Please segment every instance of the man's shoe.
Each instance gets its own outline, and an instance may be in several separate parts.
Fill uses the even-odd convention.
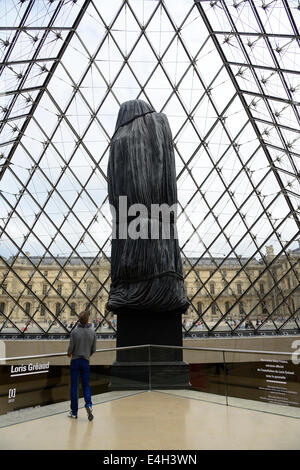
[[[92,407],[86,407],[87,414],[88,416],[88,420],[91,421],[93,420]]]
[[[71,410],[70,410],[67,416],[70,418],[77,419],[77,415],[74,415]]]

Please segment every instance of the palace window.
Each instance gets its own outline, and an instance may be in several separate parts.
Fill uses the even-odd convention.
[[[56,303],[56,313],[55,311],[56,315],[57,316],[60,314],[61,310],[61,304],[60,303]]]
[[[75,316],[76,314],[76,307],[75,303],[71,303],[71,313],[70,311],[71,316]]]
[[[262,313],[267,314],[268,312],[267,310],[265,301],[262,300],[261,304],[262,306]]]
[[[264,294],[264,283],[261,282],[260,285],[260,293],[263,294]]]

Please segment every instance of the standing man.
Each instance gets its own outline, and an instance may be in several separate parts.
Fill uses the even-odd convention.
[[[71,418],[77,418],[78,408],[78,379],[80,374],[84,398],[85,402],[85,406],[89,421],[93,420],[91,394],[89,383],[89,377],[90,367],[89,363],[90,357],[96,350],[96,332],[88,325],[89,313],[90,312],[84,311],[79,314],[79,322],[76,328],[71,332],[68,350],[68,357],[71,357],[70,369],[71,383],[70,395],[71,401],[71,409],[67,416]]]

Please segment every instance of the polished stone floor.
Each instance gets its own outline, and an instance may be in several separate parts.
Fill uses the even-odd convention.
[[[67,417],[69,402],[33,410],[27,410],[27,419],[24,413],[5,421],[3,416],[0,432],[0,449],[29,450],[80,450],[84,449],[97,450],[125,450],[198,449],[232,449],[236,450],[247,449],[300,449],[300,418],[233,406],[227,406],[221,402],[200,399],[179,392],[157,391],[143,392],[113,392],[94,398],[94,420],[89,422],[84,408],[80,408],[77,421]]]

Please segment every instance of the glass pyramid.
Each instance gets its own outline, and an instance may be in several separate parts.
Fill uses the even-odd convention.
[[[300,3],[295,0],[203,1],[183,0],[111,0],[105,3],[88,0],[2,0],[0,4],[0,219],[1,227],[0,250],[0,336],[43,337],[68,335],[81,309],[90,307],[95,328],[99,334],[114,336],[117,326],[114,318],[105,308],[110,281],[109,270],[112,225],[107,196],[106,174],[110,142],[121,103],[131,99],[142,99],[167,116],[171,127],[175,149],[179,206],[177,225],[190,308],[183,320],[183,336],[299,333],[300,322],[299,167],[300,146],[299,117],[300,95]]]

